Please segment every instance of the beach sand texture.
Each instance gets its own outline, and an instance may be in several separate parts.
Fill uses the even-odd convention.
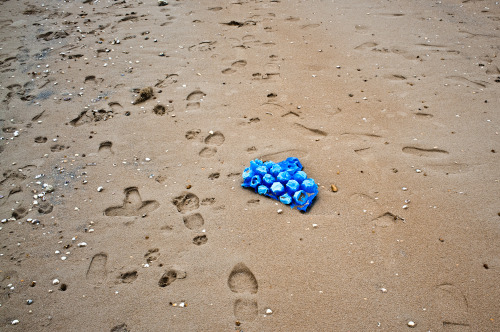
[[[5,0],[0,3],[0,196],[0,331],[380,331],[500,331],[500,110],[500,5],[493,1],[334,0],[192,1],[115,0],[23,1]],[[241,187],[243,169],[254,159],[278,161],[298,156],[307,174],[319,184],[319,195],[306,214]]]

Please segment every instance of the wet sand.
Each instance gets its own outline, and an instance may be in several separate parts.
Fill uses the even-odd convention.
[[[495,2],[450,0],[426,2],[402,1],[167,1],[51,1],[34,3],[10,1],[1,2],[0,96],[1,100],[0,183],[0,326],[2,331],[402,331],[500,331],[500,244],[499,167],[500,7]],[[298,157],[308,175],[319,183],[319,193],[312,207],[305,214],[241,187],[243,169],[255,158],[279,162],[289,156]]]

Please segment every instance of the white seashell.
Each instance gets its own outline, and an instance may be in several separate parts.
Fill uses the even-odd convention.
[[[60,283],[61,282],[57,279],[54,279],[52,282],[53,285],[56,285]]]

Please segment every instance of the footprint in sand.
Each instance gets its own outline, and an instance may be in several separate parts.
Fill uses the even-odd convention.
[[[135,270],[131,271],[130,271],[123,273],[120,274],[119,278],[122,283],[131,283],[135,281],[136,280],[138,276],[138,272]]]
[[[374,248],[374,252],[379,260],[380,260],[389,274],[397,263],[397,258],[405,253],[398,248],[396,243],[397,234],[405,221],[402,217],[396,215],[390,212],[385,212],[378,217],[372,220],[372,230],[375,234],[376,238],[376,242]]]
[[[140,216],[145,217],[149,213],[157,209],[160,204],[155,200],[142,201],[142,200],[137,187],[129,187],[124,190],[125,197],[122,206],[109,207],[103,212],[107,216]]]
[[[258,305],[256,299],[256,295],[258,291],[258,282],[251,270],[243,263],[238,263],[233,268],[228,278],[227,283],[230,290],[238,295],[238,297],[235,301],[233,306],[235,318],[239,321],[252,321],[258,316]]]
[[[217,149],[216,146],[220,146],[224,143],[225,139],[225,136],[219,131],[215,131],[217,132],[210,132],[208,136],[204,139],[204,143],[208,145],[209,146],[204,147],[199,153],[200,156],[204,158],[208,158],[213,156],[217,153]]]
[[[200,204],[200,200],[196,194],[190,193],[185,192],[178,196],[173,199],[172,202],[176,207],[178,212],[182,214],[187,214],[183,218],[184,225],[187,229],[198,232],[203,231],[204,219],[201,214],[194,211],[199,208]],[[208,239],[206,235],[202,234],[203,235],[198,235],[193,238],[192,242],[198,246],[207,243]],[[205,198],[202,202],[202,205],[206,200]]]
[[[165,105],[160,104],[156,104],[153,109],[153,113],[157,115],[162,116],[166,114],[169,114],[174,111],[174,109],[173,105],[169,104]]]
[[[206,95],[205,93],[199,90],[196,90],[192,92],[186,97],[187,104],[186,105],[186,110],[192,110],[199,109],[203,100],[203,99]]]
[[[246,66],[247,65],[247,61],[243,60],[239,60],[234,62],[233,62],[230,67],[231,68],[227,68],[222,71],[223,74],[231,74],[236,72],[238,68],[242,68]]]
[[[465,295],[457,287],[450,283],[444,283],[434,287],[433,291],[434,297],[434,304],[441,319],[442,326],[438,327],[445,331],[455,331],[453,332],[469,331],[470,327],[468,321],[468,301]]]
[[[130,331],[125,323],[121,323],[113,327],[110,331],[111,332],[130,332]]]
[[[172,268],[163,273],[158,282],[158,286],[163,288],[168,286],[178,279],[182,279],[186,278],[186,272],[181,270]]]
[[[105,158],[110,156],[113,154],[112,147],[113,143],[110,141],[105,141],[100,143],[98,150],[99,155],[100,155]]]
[[[104,283],[106,279],[107,275],[107,271],[106,266],[108,257],[106,253],[99,253],[93,256],[86,273],[86,277],[89,282],[94,285],[97,286]]]

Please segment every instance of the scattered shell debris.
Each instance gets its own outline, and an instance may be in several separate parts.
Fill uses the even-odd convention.
[[[169,304],[173,307],[180,307],[182,308],[187,307],[187,303],[184,301],[180,301],[182,302],[170,302]]]

